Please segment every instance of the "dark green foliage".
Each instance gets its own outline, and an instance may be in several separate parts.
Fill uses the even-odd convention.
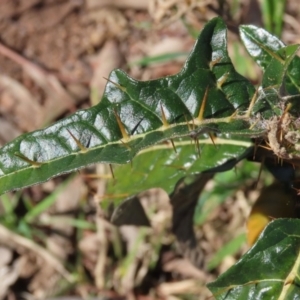
[[[23,135],[0,149],[0,194],[42,182],[54,176],[73,171],[94,163],[121,164],[115,169],[116,181],[108,187],[108,192],[130,196],[152,187],[161,187],[171,194],[178,181],[186,176],[207,172],[215,173],[230,169],[241,159],[252,158],[255,139],[270,149],[268,166],[272,167],[273,161],[285,161],[281,166],[283,172],[286,165],[299,159],[300,144],[299,123],[300,60],[296,55],[299,45],[286,46],[277,38],[264,30],[253,26],[241,26],[240,31],[242,40],[250,55],[261,67],[264,73],[261,85],[257,90],[250,82],[235,71],[227,52],[226,26],[220,18],[215,18],[205,26],[180,74],[151,81],[141,82],[131,78],[121,70],[116,70],[111,73],[103,96],[98,105],[88,109],[79,111],[47,128]],[[278,220],[269,225],[255,246],[232,268],[209,286],[217,299],[297,299],[300,293],[298,289],[299,259],[299,220]],[[282,179],[291,185],[290,179]]]

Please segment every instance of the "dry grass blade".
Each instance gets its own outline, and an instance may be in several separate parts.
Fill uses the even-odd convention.
[[[0,232],[1,242],[10,246],[14,245],[16,246],[20,246],[29,250],[33,252],[37,255],[43,258],[45,261],[47,263],[52,267],[67,280],[71,283],[75,281],[74,280],[70,273],[66,270],[60,261],[45,249],[38,245],[32,241],[17,234],[9,230],[5,227],[0,224]]]

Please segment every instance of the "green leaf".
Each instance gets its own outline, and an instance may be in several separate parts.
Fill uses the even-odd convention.
[[[128,163],[140,151],[167,140],[185,136],[192,134],[196,139],[200,133],[212,128],[214,132],[226,133],[226,137],[230,139],[233,134],[251,135],[248,121],[241,114],[236,114],[238,109],[242,114],[247,109],[254,92],[253,86],[243,77],[236,73],[227,52],[226,26],[221,19],[215,18],[206,24],[197,41],[194,48],[181,72],[176,75],[145,82],[140,82],[131,78],[121,70],[116,70],[111,73],[103,96],[99,104],[89,109],[80,111],[47,128],[23,135],[3,147],[0,151],[0,194],[10,190],[17,189],[44,181],[59,174],[73,171],[93,163],[100,162],[104,163],[123,164]],[[194,125],[196,130],[191,131]]]
[[[291,63],[294,59],[299,49],[299,45],[288,45],[290,46],[283,47],[274,53],[275,54],[266,68],[263,78],[262,87],[267,88],[271,86],[279,90],[281,86],[285,83],[285,78],[287,74],[288,69]]]
[[[288,48],[285,48],[285,44],[276,37],[265,30],[257,27],[253,25],[243,25],[239,27],[240,31],[240,35],[243,42],[248,52],[255,61],[266,71],[268,67],[272,62],[273,66],[277,61],[277,64],[283,64],[286,62],[286,58],[291,55],[286,52]],[[287,93],[291,95],[295,95],[300,93],[300,57],[293,55],[292,60],[288,64],[287,75],[284,81],[285,86]],[[280,76],[277,77],[275,73],[271,77],[275,80],[281,80]],[[263,76],[266,78],[266,75]]]
[[[261,129],[266,128],[265,138],[268,146],[276,156],[282,159],[299,159],[300,155],[300,145],[299,126],[297,120],[299,116],[300,102],[299,103],[300,94],[292,95],[287,95],[287,85],[290,89],[292,77],[288,77],[290,68],[295,59],[299,59],[296,55],[300,45],[291,45],[282,48],[276,52],[276,56],[273,57],[265,71],[263,78],[262,87],[258,92],[258,98],[253,107],[252,112],[253,118],[258,117],[257,122],[257,127]],[[281,60],[276,59],[280,57]]]
[[[208,287],[213,293],[216,299],[228,300],[231,299],[239,300],[282,299],[298,299],[300,292],[299,283],[300,261],[299,251],[300,247],[300,236],[299,234],[300,220],[294,219],[277,219],[269,224],[263,232],[255,245],[242,257],[240,261],[223,274],[215,281],[209,284]]]
[[[226,139],[219,136],[215,141],[215,146],[209,138],[203,138],[199,139],[201,146],[201,156],[198,155],[196,145],[189,140],[183,140],[176,142],[176,153],[173,149],[171,144],[163,144],[154,146],[145,150],[133,160],[132,165],[128,164],[118,166],[114,171],[116,180],[109,183],[106,191],[110,195],[110,199],[118,200],[119,197],[129,197],[141,191],[155,187],[159,187],[165,190],[169,194],[173,191],[175,184],[183,177],[196,174],[207,171],[216,172],[226,171],[231,168],[242,159],[248,156],[252,150],[250,141],[246,139]]]
[[[268,119],[275,115],[280,116],[282,115],[286,106],[281,104],[288,101],[284,99],[286,93],[286,89],[285,91],[286,84],[285,80],[287,76],[289,67],[294,60],[299,49],[299,45],[291,45],[282,48],[275,53],[276,55],[272,58],[267,67],[263,76],[262,84],[262,88],[259,92],[258,100],[255,104],[252,112],[255,116],[258,112],[262,113],[263,117]],[[289,102],[293,103],[292,112],[293,110],[296,114],[300,105],[297,102],[299,97],[295,97]],[[280,57],[280,60],[277,58]]]
[[[300,58],[297,56],[295,56],[292,61],[291,61],[287,71],[287,78],[285,82],[285,88],[288,94],[293,95],[299,95],[300,91]]]
[[[239,27],[240,32],[240,36],[247,50],[252,58],[265,70],[273,58],[273,57],[277,57],[278,60],[281,60],[280,56],[276,56],[276,52],[285,46],[285,44],[275,36],[271,34],[267,31],[262,28],[252,25],[243,25]]]

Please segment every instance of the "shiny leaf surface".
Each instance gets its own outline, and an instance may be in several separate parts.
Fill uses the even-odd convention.
[[[214,18],[204,27],[185,65],[179,74],[151,81],[141,82],[131,78],[121,70],[116,70],[111,73],[103,96],[99,104],[89,109],[80,111],[66,118],[47,128],[23,135],[3,147],[0,151],[0,193],[38,183],[60,174],[76,170],[90,164],[99,162],[117,164],[125,164],[132,160],[134,156],[142,150],[167,140],[190,135],[197,139],[201,134],[210,130],[220,133],[225,133],[230,140],[234,134],[251,136],[248,120],[237,112],[243,113],[247,108],[254,92],[253,86],[244,78],[235,71],[227,52],[226,26],[220,18]]]
[[[153,187],[160,187],[170,194],[173,190],[176,183],[183,177],[196,174],[207,171],[221,172],[226,171],[234,167],[237,162],[248,156],[252,149],[251,147],[252,143],[246,139],[229,139],[219,137],[214,140],[215,146],[209,138],[201,138],[199,141],[201,145],[201,153],[199,157],[195,143],[191,143],[191,140],[183,140],[176,142],[176,152],[174,152],[171,144],[156,145],[151,148],[146,149],[133,160],[132,165],[121,165],[114,169],[116,180],[109,183],[107,191],[111,199],[118,200],[118,195],[129,197],[143,190],[149,189]]]
[[[239,300],[286,299],[298,299],[300,292],[299,284],[300,262],[299,250],[300,248],[300,236],[299,234],[300,220],[294,219],[277,219],[269,224],[263,232],[256,244],[244,255],[240,261],[223,274],[214,282],[209,284],[208,287],[213,293],[216,299],[228,300],[231,299]]]
[[[264,71],[266,71],[272,61],[273,67],[274,69],[275,61],[279,64],[284,64],[287,56],[290,56],[289,50],[292,49],[285,48],[285,44],[276,37],[265,30],[257,27],[253,25],[243,25],[239,27],[241,38],[248,52],[255,61],[261,66]],[[289,64],[289,65],[284,82],[280,82],[285,84],[286,92],[291,95],[299,94],[300,90],[300,58],[296,55]],[[273,80],[279,80],[279,77],[273,75]]]
[[[281,58],[280,62],[276,57],[272,58],[264,73],[262,82],[262,86],[259,92],[258,101],[256,102],[252,113],[255,114],[259,112],[265,117],[263,118],[269,118],[275,115],[280,116],[282,115],[285,109],[288,102],[292,103],[292,111],[296,112],[299,106],[298,102],[299,98],[295,97],[288,100],[285,97],[287,92],[285,88],[286,88],[286,77],[291,64],[294,60],[299,48],[299,45],[290,45],[282,48],[276,52],[277,56]]]
[[[239,27],[240,33],[241,38],[247,50],[253,59],[265,70],[268,66],[273,58],[276,57],[278,61],[282,59],[275,53],[286,45],[276,37],[264,29],[253,25],[243,25]]]

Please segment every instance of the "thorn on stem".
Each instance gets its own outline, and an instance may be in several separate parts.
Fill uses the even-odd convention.
[[[204,118],[204,114],[207,101],[208,96],[208,92],[209,88],[207,85],[204,95],[204,96],[202,100],[201,106],[199,111],[198,118],[196,118],[200,121],[202,121]]]
[[[228,117],[227,116],[227,121],[228,123],[232,121],[237,115],[238,113],[238,109],[236,109],[232,115]]]
[[[218,58],[214,60],[209,63],[210,70],[212,70],[214,66],[220,62],[222,58],[223,57],[218,57]]]
[[[105,77],[103,77],[105,80],[111,83],[117,87],[119,89],[124,92],[126,92],[126,88],[122,86],[117,83],[116,83],[109,79]]]
[[[134,134],[138,127],[144,119],[145,118],[141,118],[131,131],[130,135],[131,134],[132,136]]]
[[[41,167],[40,166],[44,163],[37,162],[30,159],[21,154],[17,153],[14,153],[14,155],[26,162],[30,164],[35,168]]]
[[[280,119],[280,121],[281,123],[288,112],[291,108],[292,107],[292,103],[288,103]]]
[[[189,131],[191,131],[195,128],[191,128],[191,127],[186,116],[186,114],[184,114],[185,119],[187,124],[188,130]],[[193,123],[194,125],[194,120]],[[193,127],[194,127],[194,126],[193,125]]]
[[[227,80],[229,76],[229,72],[225,73],[222,77],[218,79],[217,84],[217,88],[220,89]]]
[[[217,137],[210,132],[208,134],[214,146],[216,147],[216,145],[214,141],[214,139]]]
[[[262,160],[259,171],[257,180],[256,180],[255,184],[255,188],[257,188],[258,184],[259,181],[262,173],[263,167],[265,163],[265,157],[263,157]]]
[[[196,138],[195,141],[196,145],[199,158],[201,157],[200,147],[198,138]]]
[[[121,143],[129,150],[131,150],[131,147],[125,142],[121,140]]]
[[[259,120],[258,118],[249,128],[249,130],[251,130],[258,124]]]
[[[254,145],[253,158],[251,159],[255,160],[256,155],[258,148],[259,145],[257,143],[257,139],[255,139]]]
[[[166,127],[170,126],[169,125],[168,121],[167,120],[163,107],[161,103],[160,101],[160,103],[162,118],[163,126]]]
[[[170,141],[172,145],[175,152],[176,154],[177,152],[173,139],[170,139]]]
[[[119,128],[122,135],[122,137],[125,141],[129,140],[129,136],[125,128],[125,127],[115,109],[114,112],[117,122]]]
[[[248,118],[250,117],[252,110],[256,101],[258,97],[258,90],[257,88],[250,102],[249,108],[248,109],[245,114],[245,117]]]
[[[111,174],[113,180],[115,180],[115,177],[113,169],[112,164],[109,164],[109,166]]]
[[[77,145],[78,147],[83,153],[88,151],[88,149],[74,136],[67,128],[67,130]]]

